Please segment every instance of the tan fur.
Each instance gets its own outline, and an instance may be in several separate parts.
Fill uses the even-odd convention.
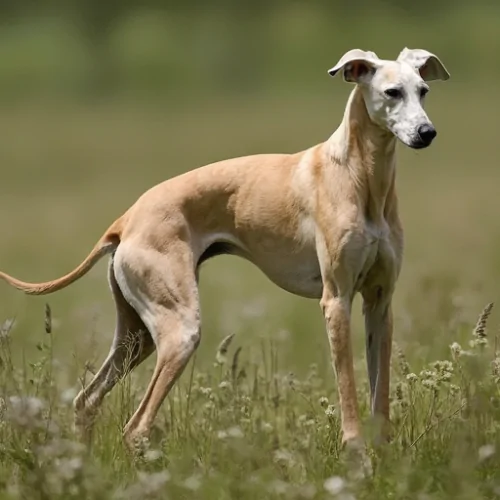
[[[75,400],[76,424],[82,431],[89,432],[96,411],[104,396],[126,372],[122,342],[128,330],[137,335],[136,358],[131,368],[146,358],[155,346],[158,356],[154,374],[141,404],[125,428],[125,439],[130,443],[147,436],[161,403],[189,360],[200,340],[200,320],[197,282],[200,259],[215,244],[254,263],[278,286],[301,296],[319,299],[324,315],[338,384],[344,441],[356,441],[362,437],[354,376],[350,326],[352,300],[358,291],[363,295],[367,340],[367,357],[370,379],[372,412],[389,422],[389,364],[391,351],[392,323],[391,299],[402,262],[403,232],[399,217],[395,183],[395,136],[370,120],[360,86],[356,86],[350,96],[342,123],[327,141],[295,154],[256,155],[219,162],[189,172],[161,183],[143,194],[124,216],[115,222],[80,266],[64,277],[47,283],[29,284],[1,273],[0,277],[26,293],[43,294],[58,290],[80,278],[106,253],[113,253],[110,269],[110,284],[117,306],[117,326],[114,343],[104,365],[91,383]]]

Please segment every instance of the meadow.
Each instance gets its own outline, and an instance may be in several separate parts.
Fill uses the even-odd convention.
[[[453,77],[449,82],[433,84],[426,106],[439,134],[431,149],[417,152],[398,147],[398,191],[406,241],[404,266],[395,295],[395,326],[391,408],[394,431],[392,443],[379,451],[369,445],[375,475],[364,478],[341,451],[336,386],[319,304],[278,290],[253,266],[232,256],[211,260],[201,272],[202,340],[198,352],[160,411],[148,452],[138,461],[129,456],[121,443],[121,429],[138,404],[154,367],[154,355],[119,384],[104,402],[90,450],[75,442],[72,432],[72,397],[90,378],[108,353],[114,326],[114,309],[107,286],[105,261],[74,286],[48,297],[26,297],[0,283],[0,499],[116,498],[225,499],[416,499],[420,500],[500,498],[500,356],[497,302],[500,278],[499,172],[497,159],[499,98],[493,79],[458,71],[442,56]],[[320,82],[313,87],[295,81],[293,89],[273,87],[255,92],[206,95],[171,91],[162,99],[119,97],[101,102],[59,98],[2,100],[0,119],[0,269],[26,280],[46,280],[62,275],[80,261],[111,222],[152,185],[174,175],[218,159],[254,153],[298,151],[327,138],[340,121],[350,86],[326,77],[327,66],[318,68]],[[358,388],[369,444],[371,435],[360,300],[354,308],[354,341]]]

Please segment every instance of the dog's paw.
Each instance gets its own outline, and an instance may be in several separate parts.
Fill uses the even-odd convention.
[[[127,449],[130,454],[131,454],[135,461],[139,461],[143,460],[147,453],[150,449],[150,442],[149,438],[139,433],[124,433],[123,439]]]
[[[349,469],[349,475],[351,479],[357,481],[371,477],[373,474],[373,468],[372,461],[368,453],[365,442],[360,438],[348,439],[343,444],[343,453]]]

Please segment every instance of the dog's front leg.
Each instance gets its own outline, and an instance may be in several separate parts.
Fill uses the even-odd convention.
[[[324,284],[323,294],[320,304],[324,315],[328,337],[331,349],[332,363],[337,377],[341,414],[341,423],[344,443],[353,443],[361,440],[359,412],[354,374],[352,347],[350,329],[350,323],[352,300],[351,296],[339,295],[334,285],[328,282]]]
[[[365,318],[367,365],[370,385],[371,401],[371,412],[381,426],[381,436],[385,441],[389,436],[389,401],[390,379],[390,363],[392,346],[393,320],[391,301],[379,288],[363,294],[364,299],[363,310]]]

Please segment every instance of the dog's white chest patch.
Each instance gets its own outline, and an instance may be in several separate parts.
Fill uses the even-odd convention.
[[[301,243],[308,244],[314,244],[316,232],[316,224],[312,216],[302,216],[299,221],[298,230],[298,238]]]

